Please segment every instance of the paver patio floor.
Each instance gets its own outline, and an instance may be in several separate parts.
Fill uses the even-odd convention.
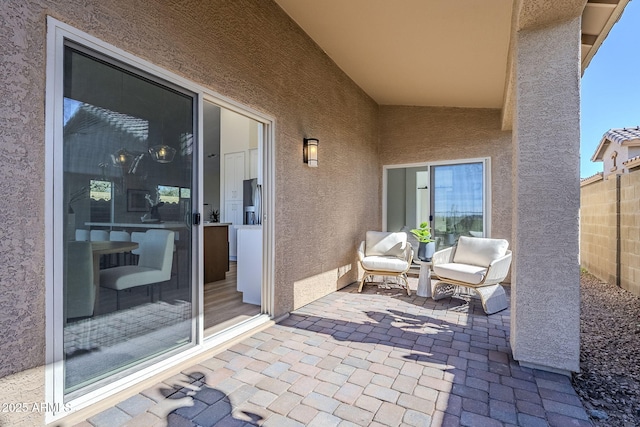
[[[281,323],[256,334],[231,348],[83,422],[78,426],[241,426],[256,425],[280,427],[295,426],[559,426],[591,426],[590,421],[567,376],[522,367],[512,358],[509,346],[509,309],[490,316],[485,315],[478,300],[445,299],[437,302],[393,288],[387,289],[369,285],[358,295],[356,285],[351,285],[297,310]]]

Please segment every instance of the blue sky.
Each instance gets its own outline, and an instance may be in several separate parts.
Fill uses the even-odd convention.
[[[585,71],[582,78],[581,97],[581,178],[587,177],[603,170],[602,162],[591,162],[591,157],[594,153],[604,133],[613,128],[634,127],[640,125],[640,58],[638,54],[640,47],[640,0],[632,0],[626,7],[621,19],[615,25]]]

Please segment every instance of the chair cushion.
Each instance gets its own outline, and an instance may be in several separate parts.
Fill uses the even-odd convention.
[[[396,273],[400,273],[408,269],[408,262],[404,260],[395,257],[383,256],[366,256],[362,261],[362,265],[365,270],[376,271],[382,271]]]
[[[106,269],[100,271],[100,286],[117,290],[122,290],[144,285],[152,284],[169,280],[171,277],[161,270],[138,266],[122,266]]]
[[[404,258],[404,253],[407,243],[407,234],[403,232],[389,232],[367,231],[365,241],[365,256],[388,256]]]
[[[504,256],[508,248],[508,242],[503,239],[477,238],[473,237],[461,236],[460,235],[453,262],[463,264],[468,264],[476,266],[488,267],[493,261]]]
[[[436,275],[441,278],[447,278],[471,284],[478,284],[482,282],[488,269],[483,267],[468,264],[446,263],[447,264],[434,265],[433,270]]]

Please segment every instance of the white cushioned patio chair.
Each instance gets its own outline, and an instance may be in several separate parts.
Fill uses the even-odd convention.
[[[120,291],[144,285],[152,285],[170,280],[173,261],[174,231],[152,229],[145,232],[145,237],[140,246],[140,253],[138,265],[128,265],[105,269],[100,272],[100,286],[112,289],[117,291],[117,309],[120,309]]]
[[[459,286],[474,290],[481,300],[484,311],[489,315],[506,309],[508,305],[505,290],[500,284],[507,276],[510,266],[512,254],[508,247],[508,242],[503,239],[496,239],[460,236],[457,245],[435,253],[432,259],[433,271],[440,280],[433,285],[433,299],[437,300],[451,296],[457,292]]]
[[[361,266],[364,271],[363,276],[360,282],[358,292],[361,292],[366,279],[373,276],[388,276],[401,278],[404,282],[404,286],[409,296],[410,292],[406,274],[411,265],[413,256],[413,250],[411,245],[407,240],[407,234],[404,232],[389,232],[367,231],[365,238],[361,243],[358,250],[358,255]]]

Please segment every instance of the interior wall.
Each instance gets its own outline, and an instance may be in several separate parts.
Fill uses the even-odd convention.
[[[355,250],[366,230],[380,227],[380,166],[377,155],[378,129],[378,106],[336,66],[316,44],[271,0],[197,0],[186,2],[178,0],[99,0],[31,1],[7,0],[0,7],[0,85],[2,132],[0,136],[0,178],[5,184],[3,193],[11,202],[0,206],[1,229],[0,300],[0,346],[1,352],[0,377],[45,364],[45,199],[42,186],[45,181],[45,112],[46,20],[47,14],[114,46],[275,118],[275,209],[267,219],[275,224],[275,290],[274,315],[280,315],[356,280]],[[310,168],[302,162],[302,138],[311,137],[320,139],[319,168]],[[9,403],[19,384],[4,388],[0,400]],[[29,401],[43,402],[43,388],[35,388]],[[45,384],[41,376],[36,383]]]
[[[401,106],[380,106],[380,161],[383,165],[406,164],[422,162],[432,162],[487,157],[491,158],[491,237],[511,240],[512,205],[511,200],[512,144],[510,131],[501,131],[500,110]]]
[[[211,211],[216,210],[220,211],[220,184],[221,166],[220,133],[220,122],[221,110],[218,106],[208,102],[204,102],[204,109],[203,114],[204,120],[203,133],[203,143],[204,147],[203,160],[203,189],[205,206],[203,211],[205,220],[209,220],[208,216]]]

